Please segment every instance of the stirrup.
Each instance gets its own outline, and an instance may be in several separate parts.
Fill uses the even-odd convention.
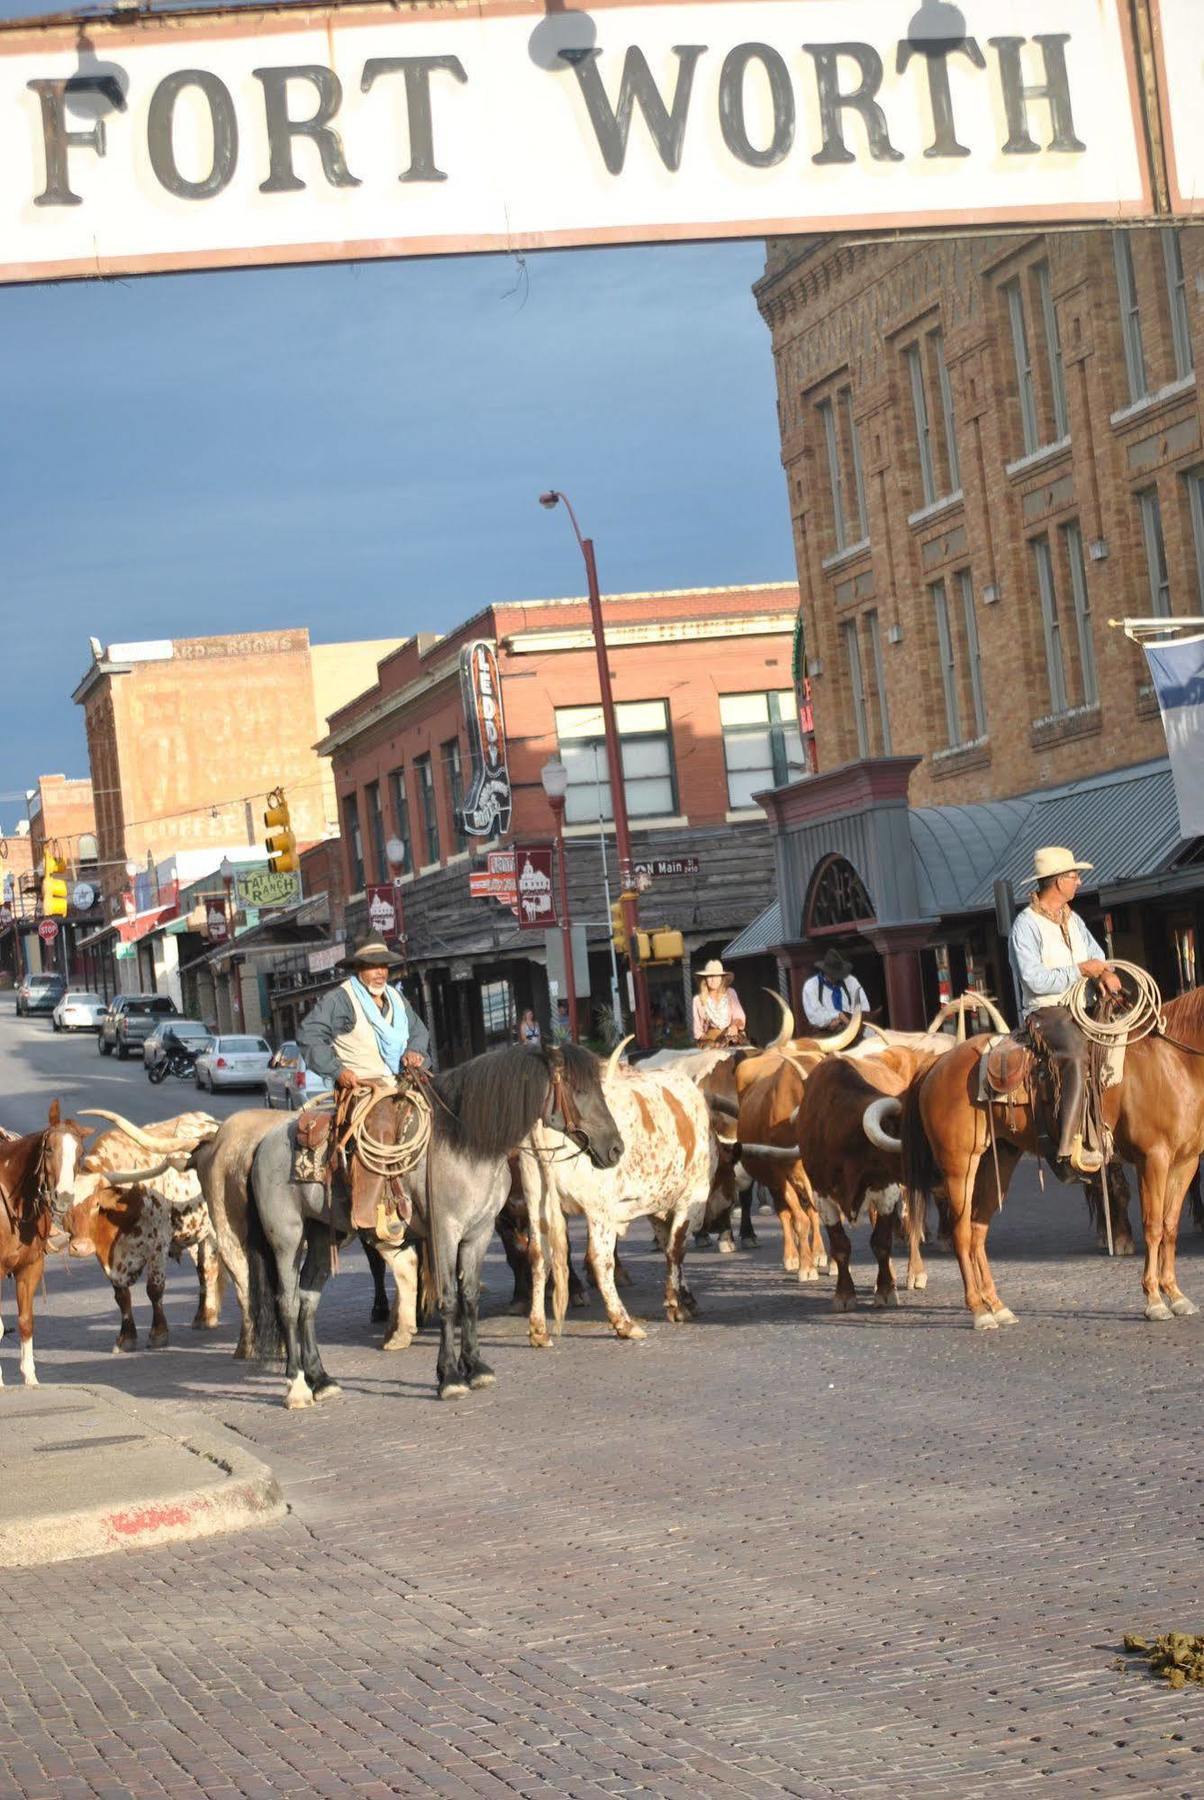
[[[1103,1167],[1104,1159],[1102,1152],[1086,1147],[1081,1132],[1073,1140],[1068,1162],[1071,1168],[1078,1173],[1091,1175],[1098,1174]]]
[[[377,1240],[395,1247],[401,1243],[405,1235],[407,1225],[394,1213],[390,1213],[382,1201],[376,1208],[375,1235]]]

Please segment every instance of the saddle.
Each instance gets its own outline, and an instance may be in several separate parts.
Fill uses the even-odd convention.
[[[342,1211],[349,1207],[351,1228],[370,1231],[381,1241],[396,1244],[402,1240],[413,1211],[398,1174],[386,1174],[384,1197],[374,1204],[368,1203],[353,1176],[358,1154],[358,1135],[365,1113],[381,1099],[395,1092],[399,1101],[408,1100],[429,1118],[429,1103],[414,1091],[413,1080],[403,1080],[394,1090],[378,1083],[335,1092],[334,1104],[304,1107],[296,1123],[292,1178],[296,1182],[316,1183],[326,1188],[326,1209],[333,1221],[336,1201]],[[415,1147],[421,1155],[429,1130]]]
[[[979,1102],[1020,1102],[1027,1099],[1031,1091],[1035,1060],[1033,1049],[1017,1032],[1008,1036],[994,1038],[983,1052],[979,1064]]]

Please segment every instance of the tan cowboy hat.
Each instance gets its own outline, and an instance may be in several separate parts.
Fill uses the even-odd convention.
[[[696,978],[700,985],[710,977],[719,976],[724,979],[725,985],[730,986],[735,981],[734,973],[725,969],[721,962],[717,959],[711,959],[704,966]]]
[[[374,936],[364,939],[344,957],[342,966],[348,968],[364,967],[393,969],[404,967],[404,957],[390,950],[382,938]]]
[[[1084,873],[1092,870],[1094,865],[1088,861],[1076,860],[1071,850],[1063,846],[1045,846],[1035,850],[1033,874],[1023,884],[1029,887],[1036,887],[1042,883],[1072,872]]]

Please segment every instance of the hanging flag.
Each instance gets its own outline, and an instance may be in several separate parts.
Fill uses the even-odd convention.
[[[1158,641],[1141,640],[1161,712],[1168,747],[1182,837],[1186,839],[1204,835],[1204,632],[1187,637]]]

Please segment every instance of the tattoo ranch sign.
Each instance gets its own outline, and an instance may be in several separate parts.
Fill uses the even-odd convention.
[[[465,8],[438,0],[422,6],[376,4],[180,13],[0,27],[0,281],[339,259],[919,225],[1122,219],[1152,212],[1139,79],[1126,0],[900,0],[639,0],[552,12],[531,0]]]

